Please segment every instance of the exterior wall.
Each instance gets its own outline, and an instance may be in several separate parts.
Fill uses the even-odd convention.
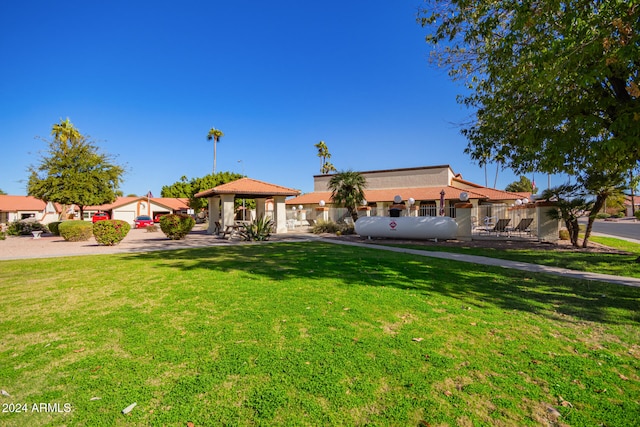
[[[445,166],[435,167],[399,169],[395,170],[364,172],[360,173],[366,178],[367,184],[367,189],[407,188],[416,187],[445,186],[449,185],[453,177],[453,173],[449,167]],[[331,175],[319,175],[314,177],[314,191],[328,191],[328,185]]]

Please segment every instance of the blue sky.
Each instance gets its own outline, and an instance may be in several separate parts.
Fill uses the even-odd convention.
[[[454,100],[463,88],[450,82],[444,71],[430,67],[423,31],[414,21],[420,0],[274,1],[72,1],[39,1],[3,2],[0,6],[0,123],[0,189],[10,194],[26,194],[27,167],[38,162],[38,154],[47,145],[36,136],[48,137],[53,124],[67,117],[86,135],[128,169],[121,187],[124,193],[160,195],[161,188],[180,179],[205,176],[213,169],[213,147],[205,138],[211,126],[226,133],[217,147],[217,170],[243,173],[250,177],[310,192],[313,188],[313,175],[319,173],[320,162],[313,144],[324,139],[337,169],[372,170],[448,164],[465,178],[484,185],[486,174],[463,153],[466,143],[457,126],[471,114]],[[517,178],[509,171],[500,171],[496,188],[502,188]],[[493,186],[496,167],[490,166],[488,183]],[[534,176],[539,187],[546,187],[547,177]],[[552,176],[552,186],[564,180]]]

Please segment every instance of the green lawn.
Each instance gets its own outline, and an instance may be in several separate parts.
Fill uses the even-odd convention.
[[[544,249],[539,250],[509,249],[447,246],[446,244],[438,245],[403,244],[394,246],[420,250],[459,253],[503,259],[590,272],[640,278],[640,262],[636,262],[640,254],[640,245],[619,239],[594,236],[590,240],[628,253],[601,253],[580,251]]]
[[[356,248],[315,242],[233,246],[141,254],[78,257],[0,262],[0,387],[12,396],[0,396],[4,411],[24,403],[28,412],[0,413],[1,426],[153,426],[274,425],[486,426],[501,425],[535,426],[557,422],[573,426],[635,426],[640,418],[640,289],[564,279],[365,248]],[[42,402],[61,412],[34,412]],[[126,416],[120,412],[135,401],[138,405]]]

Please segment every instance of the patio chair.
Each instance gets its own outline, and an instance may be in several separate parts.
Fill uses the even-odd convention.
[[[507,227],[511,219],[509,218],[506,219],[499,219],[496,223],[493,229],[489,230],[490,232],[494,232],[498,235],[502,232],[508,232]]]
[[[514,228],[509,231],[512,232],[517,232],[520,236],[523,232],[524,233],[531,235],[531,231],[530,227],[533,221],[533,218],[522,218],[519,222]]]

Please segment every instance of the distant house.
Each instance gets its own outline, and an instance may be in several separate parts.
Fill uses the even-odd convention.
[[[95,212],[107,212],[112,219],[120,219],[132,223],[136,216],[145,215],[154,216],[158,214],[179,213],[188,213],[188,198],[158,198],[136,197],[119,197],[114,203],[96,206],[85,206],[82,219],[90,221]],[[0,223],[8,223],[18,220],[33,218],[37,221],[46,224],[63,219],[72,219],[76,217],[78,208],[72,205],[65,213],[61,205],[43,201],[30,196],[20,196],[0,195]]]
[[[60,205],[49,202],[48,203],[30,196],[0,195],[0,223],[6,223],[33,218],[39,222],[46,224],[58,220],[62,209]]]
[[[137,216],[146,215],[153,217],[158,214],[181,213],[187,214],[188,210],[188,199],[184,198],[150,198],[144,197],[118,197],[114,203],[95,206],[85,206],[83,212],[83,219],[90,221],[93,215],[97,212],[107,212],[112,219],[121,219],[132,224]]]
[[[361,211],[369,211],[370,215],[389,216],[391,208],[402,208],[403,215],[438,216],[442,208],[447,216],[454,216],[454,204],[461,202],[461,193],[466,193],[476,212],[481,205],[488,208],[492,205],[511,206],[531,197],[531,193],[515,193],[489,188],[463,179],[461,174],[455,174],[449,165],[419,167],[359,172],[365,177],[367,184],[365,191],[366,200],[362,202]],[[333,174],[314,175],[314,191],[285,201],[292,210],[301,208],[312,216],[323,206],[332,211],[330,219],[339,220],[344,214],[333,205],[328,184]],[[397,195],[401,200],[400,205],[394,201]]]

